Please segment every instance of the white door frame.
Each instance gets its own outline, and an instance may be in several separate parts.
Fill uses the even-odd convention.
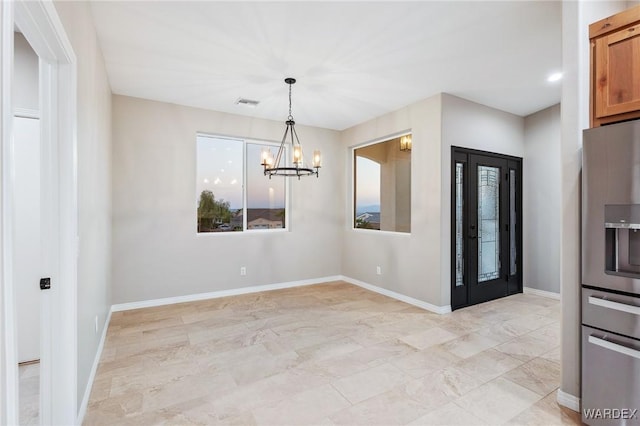
[[[14,24],[18,26],[40,60],[41,165],[43,220],[43,268],[51,279],[51,290],[43,291],[41,301],[41,367],[40,424],[76,424],[77,420],[77,277],[78,233],[76,109],[77,97],[76,57],[52,2],[44,0],[28,1],[2,1],[1,13],[0,53],[1,134],[0,165],[1,219],[0,234],[2,242],[0,246],[0,372],[4,379],[0,381],[0,424],[18,424],[18,384],[15,298],[12,286],[12,220],[13,162],[12,158],[13,118],[12,92],[13,70],[13,36]]]

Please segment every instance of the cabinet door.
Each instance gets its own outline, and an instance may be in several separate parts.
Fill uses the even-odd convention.
[[[640,24],[595,39],[595,46],[595,116],[599,118],[640,110],[640,58]]]

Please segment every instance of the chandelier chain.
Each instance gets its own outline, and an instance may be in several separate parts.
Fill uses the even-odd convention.
[[[292,85],[293,84],[289,83],[289,111],[288,118],[289,120],[293,120],[292,111]]]

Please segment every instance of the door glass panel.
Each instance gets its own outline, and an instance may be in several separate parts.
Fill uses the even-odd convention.
[[[463,171],[463,163],[456,163],[455,167],[455,204],[456,248],[456,277],[455,286],[463,286],[463,272],[464,274],[463,263],[464,256],[463,249]]]
[[[482,282],[499,278],[500,262],[500,254],[499,205],[500,167],[478,166],[478,282]]]
[[[516,170],[510,170],[509,181],[510,205],[509,209],[510,213],[509,223],[510,241],[510,275],[514,275],[517,273],[516,252],[516,203]]]

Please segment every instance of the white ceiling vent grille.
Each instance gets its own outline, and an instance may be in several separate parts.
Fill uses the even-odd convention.
[[[259,101],[248,99],[242,98],[238,98],[235,102],[236,105],[241,105],[249,107],[254,108],[259,104]]]

